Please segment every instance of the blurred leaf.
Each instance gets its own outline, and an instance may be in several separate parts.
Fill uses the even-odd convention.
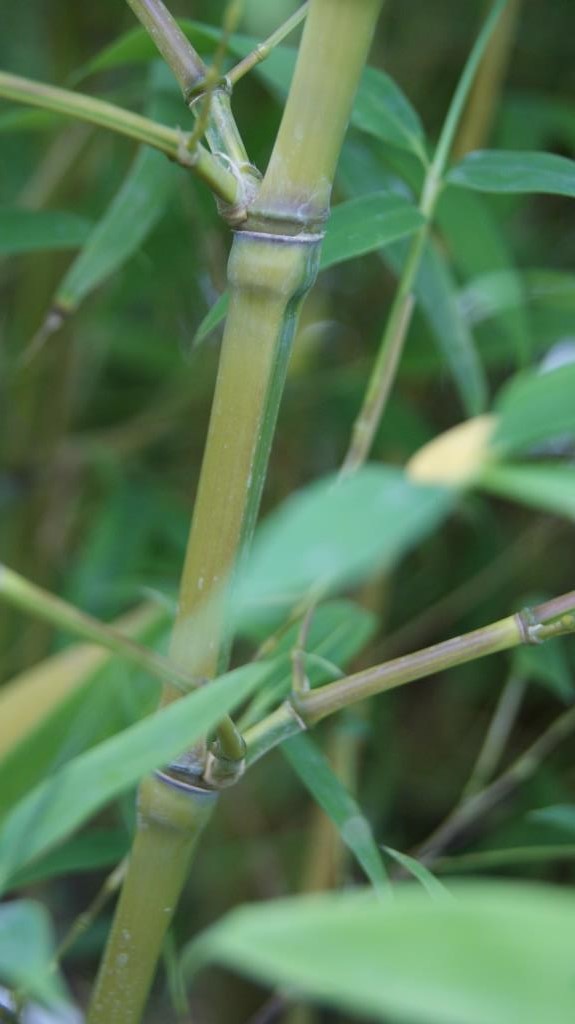
[[[478,355],[473,337],[458,305],[455,283],[444,259],[434,244],[428,244],[423,256],[414,288],[417,299],[433,333],[434,339],[453,378],[467,415],[476,416],[485,409],[487,398],[487,383],[483,367]],[[405,243],[386,249],[385,258],[399,276],[406,257]]]
[[[564,644],[559,638],[552,643],[544,646],[526,645],[518,648],[514,658],[514,664],[520,678],[541,683],[563,701],[568,702],[573,699],[575,684],[570,666],[568,661]]]
[[[304,657],[307,677],[312,687],[333,680],[334,676],[323,662],[331,663],[342,669],[363,648],[377,628],[377,618],[370,612],[349,600],[336,600],[323,603],[316,609],[309,628]],[[241,719],[241,727],[246,728],[260,718],[275,704],[285,697],[291,688],[292,674],[291,650],[298,643],[299,623],[295,623],[282,637],[273,651],[273,665],[266,683],[256,695]],[[248,623],[248,629],[244,629],[244,634],[260,641],[265,639],[269,632],[268,628],[262,631],[260,623]],[[322,661],[312,660],[306,655],[318,657]]]
[[[382,891],[388,884],[381,854],[375,841],[370,825],[353,796],[348,791],[334,772],[324,754],[309,736],[299,735],[286,741],[281,747],[282,752],[311,795],[336,826],[342,841],[351,851],[374,887]]]
[[[296,990],[300,995],[387,1023],[391,1016],[425,1024],[542,1024],[552,1007],[553,1024],[571,1024],[575,1011],[575,992],[573,984],[572,934],[575,927],[575,896],[552,887],[472,882],[451,885],[454,900],[431,901],[421,887],[408,884],[397,889],[392,901],[382,903],[361,892],[294,898],[237,909],[201,936],[184,954],[185,969],[216,961],[280,989]]]
[[[70,212],[50,210],[32,210],[13,208],[1,208],[0,213],[0,255],[11,255],[21,253],[77,248],[85,243],[92,228],[92,224],[84,218]]]
[[[575,805],[564,804],[538,808],[532,811],[528,815],[529,819],[535,822],[554,826],[571,835],[575,835]]]
[[[494,406],[500,417],[492,442],[495,450],[506,454],[520,452],[543,440],[556,439],[565,434],[575,435],[575,362],[544,372],[530,372],[514,377],[498,396]]]
[[[287,602],[292,603],[310,588],[334,587],[353,582],[395,564],[411,548],[438,525],[448,513],[455,499],[447,488],[416,486],[401,470],[385,466],[367,465],[347,479],[325,478],[291,497],[260,526],[238,588],[238,602],[242,611]]]
[[[13,876],[11,886],[16,889],[46,881],[55,877],[93,871],[114,866],[125,856],[129,849],[129,839],[126,831],[118,830],[92,829],[82,835],[71,839]]]
[[[549,464],[532,465],[506,464],[488,466],[481,474],[479,484],[492,494],[544,510],[571,519],[575,519],[575,466]]]
[[[166,707],[71,761],[35,788],[5,818],[0,829],[0,886],[5,887],[12,875],[52,848],[104,805],[134,784],[145,774],[163,765],[208,732],[223,716],[241,703],[259,684],[267,670],[265,666],[251,665],[228,674]]]
[[[162,154],[146,146],[142,145],[123,183],[89,237],[87,243],[71,265],[59,286],[53,304],[67,313],[74,311],[86,296],[120,268],[142,245],[163,214],[178,179],[180,169]],[[158,121],[173,116],[174,91],[166,91],[167,68],[158,63],[152,69],[150,80],[151,100],[147,108],[149,115]]]
[[[328,222],[320,259],[320,270],[325,270],[334,265],[374,251],[416,231],[423,221],[420,211],[404,198],[387,192],[378,192],[341,203],[333,208]],[[227,293],[221,295],[202,321],[194,337],[194,344],[200,343],[220,324],[227,314],[229,299]]]
[[[105,650],[82,644],[71,646],[20,675],[6,686],[0,698],[1,724],[6,723],[6,731],[0,730],[0,741],[4,755],[0,761],[0,817],[42,779],[78,754],[130,724],[151,710],[157,698],[158,682],[145,677],[141,670],[113,657]],[[121,618],[115,625],[139,641],[155,649],[165,636],[169,616],[159,607],[145,606]]]
[[[439,881],[426,866],[415,858],[408,855],[388,846],[383,846],[382,849],[394,860],[403,867],[406,872],[417,880],[423,887],[429,896],[435,899],[444,900],[451,897],[451,895],[442,882]]]
[[[60,1005],[64,998],[64,991],[57,975],[53,973],[51,964],[55,948],[53,932],[48,914],[42,905],[32,900],[18,900],[0,906],[0,980],[12,988],[23,988],[28,994],[49,1005]]]
[[[388,143],[410,151],[426,163],[425,140],[420,118],[404,94],[386,72],[368,66],[363,72],[352,115],[352,122],[355,127]]]
[[[127,65],[149,62],[158,58],[158,51],[152,39],[144,29],[136,27],[119,36],[109,44],[76,72],[73,79],[75,84],[89,75]],[[178,23],[196,50],[204,52],[212,52],[220,36],[220,30],[188,19],[178,19]],[[254,46],[258,41],[254,40]]]
[[[481,191],[499,193],[537,193],[561,195],[575,198],[575,161],[551,153],[518,151],[480,151],[470,154],[459,164],[452,168],[447,175],[447,181],[451,184]]]

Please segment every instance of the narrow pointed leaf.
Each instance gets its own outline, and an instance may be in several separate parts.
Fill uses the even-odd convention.
[[[498,397],[495,406],[499,414],[498,424],[493,440],[495,450],[508,454],[522,451],[542,441],[559,438],[563,435],[575,436],[575,363],[570,363],[546,372],[529,372],[516,377],[506,386]]]
[[[371,827],[356,801],[333,771],[328,761],[319,748],[309,736],[300,735],[286,741],[280,749],[311,795],[336,826],[342,841],[351,851],[375,889],[382,890],[388,885],[382,857],[374,838]]]
[[[450,898],[450,894],[446,888],[432,873],[427,867],[415,858],[385,845],[382,849],[414,878],[419,882],[428,894],[430,896],[435,899],[443,899]]]
[[[91,222],[80,216],[65,211],[47,210],[33,210],[13,208],[2,208],[0,212],[0,256],[31,252],[63,250],[78,248],[86,242],[92,229]]]
[[[495,882],[451,884],[454,899],[435,901],[419,886],[408,883],[394,890],[394,899],[383,902],[361,892],[295,898],[243,908],[232,912],[195,942],[184,954],[184,969],[192,969],[216,961],[270,986],[296,991],[304,997],[374,1021],[406,1020],[415,1024],[542,1024],[552,1008],[553,1024],[571,1024],[575,1014],[572,938],[575,927],[575,895],[555,887]]]
[[[136,783],[143,775],[167,763],[206,733],[227,713],[233,709],[253,691],[265,674],[265,666],[251,665],[231,673],[183,698],[74,759],[35,788],[8,814],[0,829],[0,888],[6,884],[15,871],[20,870],[67,836],[105,804]]]
[[[459,164],[452,168],[447,175],[447,181],[451,184],[479,191],[497,193],[537,193],[561,195],[575,198],[575,161],[559,155],[541,152],[517,151],[479,151],[470,154]]]
[[[569,465],[541,464],[503,464],[490,466],[482,472],[480,485],[492,494],[575,520],[575,466]]]

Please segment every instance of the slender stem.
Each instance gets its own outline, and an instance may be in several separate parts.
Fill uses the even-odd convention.
[[[193,47],[182,30],[161,0],[127,0],[130,7],[153,41],[174,75],[185,97],[189,96],[206,75],[206,66]]]
[[[496,0],[470,54],[450,105],[433,158],[425,177],[419,207],[426,220],[412,240],[370,378],[362,406],[353,427],[351,441],[342,466],[342,475],[348,475],[356,470],[367,458],[396,376],[414,308],[413,289],[425,249],[433,216],[441,188],[442,179],[458,124],[484,51],[508,0]]]
[[[289,18],[264,41],[259,44],[244,58],[229,71],[226,76],[227,80],[233,85],[253,69],[258,64],[265,60],[276,47],[303,21],[309,11],[309,0],[307,1]]]
[[[473,796],[459,804],[445,820],[419,848],[416,855],[427,864],[431,863],[465,831],[488,813],[519,786],[533,776],[545,758],[565,739],[575,731],[575,707],[571,707],[556,718],[535,742],[505,771],[491,784]]]
[[[167,659],[143,646],[92,616],[81,611],[69,603],[27,580],[19,574],[0,563],[0,598],[26,613],[48,622],[57,628],[102,647],[136,665],[164,683],[168,683],[184,693],[199,685],[201,680],[173,664]]]
[[[225,25],[213,68],[208,69],[161,0],[126,0],[147,31],[174,74],[182,91],[185,101],[195,114],[199,103],[198,124],[190,139],[190,148],[196,152],[200,138],[205,134],[210,149],[221,169],[225,170],[225,162],[232,167],[235,189],[233,197],[221,196],[230,209],[221,208],[222,214],[233,224],[241,223],[245,218],[245,210],[254,196],[259,180],[259,173],[250,163],[231,110],[228,82],[220,80],[218,69],[218,55],[223,57],[229,28]],[[234,4],[226,11],[226,24],[234,15]]]
[[[127,858],[124,858],[106,878],[98,892],[85,911],[76,917],[71,926],[61,940],[54,955],[51,965],[51,970],[56,970],[60,962],[72,947],[94,922],[112,896],[116,893],[123,881],[127,866]]]
[[[170,159],[191,170],[208,185],[215,195],[232,206],[238,199],[238,182],[234,174],[201,146],[195,146],[192,151],[188,146],[190,135],[107,102],[79,93],[27,79],[5,72],[0,72],[0,97],[24,103],[106,128],[139,142],[147,144],[163,152]]]
[[[566,843],[519,847],[512,847],[481,851],[474,853],[450,856],[441,856],[434,864],[434,872],[445,872],[449,874],[470,871],[483,871],[520,864],[536,864],[546,861],[559,861],[564,860],[575,861],[575,844]]]
[[[463,800],[468,798],[483,788],[488,781],[492,777],[497,766],[500,761],[518,714],[526,687],[524,680],[511,675],[501,692],[491,721],[475,764],[463,793]]]
[[[267,717],[246,731],[247,761],[251,763],[289,736],[312,726],[325,717],[363,699],[435,674],[479,658],[524,644],[538,644],[558,636],[575,633],[575,590],[534,608],[528,609],[471,632],[360,672],[302,694],[295,695]]]

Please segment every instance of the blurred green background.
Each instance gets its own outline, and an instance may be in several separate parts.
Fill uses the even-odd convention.
[[[138,251],[82,303],[78,311],[36,351],[29,350],[74,252],[65,250],[0,257],[0,545],[2,561],[105,620],[151,598],[172,609],[189,524],[217,364],[219,332],[194,343],[197,328],[224,287],[229,235],[205,189],[177,169],[162,214]],[[455,802],[475,759],[501,685],[512,672],[529,685],[508,752],[520,752],[572,696],[572,653],[559,645],[547,663],[499,657],[388,697],[321,732],[327,746],[338,731],[345,772],[346,737],[351,737],[359,796],[380,842],[406,850],[421,840]],[[570,528],[559,519],[473,495],[442,530],[405,561],[391,579],[377,580],[352,597],[374,617],[371,639],[352,664],[365,665],[489,622],[537,598],[571,589]],[[571,201],[537,196],[480,198],[471,219],[442,225],[436,241],[449,278],[440,300],[473,336],[488,370],[492,394],[520,364],[534,365],[559,343],[575,345],[575,239]],[[264,512],[299,486],[336,468],[342,459],[396,280],[388,263],[375,253],[323,273],[303,311],[264,497]],[[199,858],[177,924],[178,938],[185,937],[188,914],[207,924],[236,902],[296,890],[313,871],[318,842],[309,801],[279,754],[272,756],[224,806]],[[136,149],[111,135],[0,103],[0,205],[70,211],[94,223],[100,219],[129,171]],[[524,0],[502,95],[497,99],[489,145],[575,155],[575,6],[571,0]],[[430,139],[434,139],[486,6],[480,2],[387,0],[371,60],[392,75],[419,112]],[[78,70],[135,22],[125,3],[107,0],[92,5],[50,0],[0,1],[0,68],[56,84],[74,85]],[[372,457],[401,465],[423,443],[464,417],[460,400],[438,350],[432,316],[417,313],[398,382]],[[543,804],[567,802],[575,777],[565,750],[549,761],[528,786],[462,843],[465,850],[546,840],[549,827],[532,823],[528,811]],[[413,166],[351,130],[342,159],[334,200],[379,188],[417,185]],[[238,85],[234,108],[252,160],[264,167],[282,108],[262,77],[255,72]],[[521,281],[521,300],[513,313],[485,317],[473,303],[472,281],[491,270],[480,228],[492,225]],[[0,665],[7,680],[69,641],[2,607],[0,619]],[[262,997],[253,986],[214,973],[203,976],[196,998],[199,1022],[246,1021]],[[79,88],[141,110],[149,94],[148,66],[136,63],[82,79]],[[35,885],[64,929],[97,889],[101,873]],[[71,953],[69,975],[74,993],[83,1001],[107,921],[106,914]],[[247,0],[239,31],[262,38],[298,6],[281,0]],[[117,705],[112,729],[149,706],[153,695],[145,686],[137,700],[127,700],[120,668],[107,690]],[[108,863],[124,845],[133,812],[129,800],[102,819],[113,832]],[[219,0],[193,3],[173,2],[173,13],[218,25],[225,5]],[[163,978],[158,984],[150,1021],[186,1020],[169,1006]],[[572,866],[565,864],[521,868],[521,874],[572,879]],[[190,119],[174,92],[171,123],[189,127]],[[251,649],[246,637],[238,644],[238,657]]]

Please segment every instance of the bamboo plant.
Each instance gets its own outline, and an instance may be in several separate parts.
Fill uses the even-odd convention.
[[[122,883],[118,904],[88,1010],[88,1024],[135,1024],[142,1019],[162,949],[199,840],[222,792],[239,783],[245,770],[281,743],[296,761],[297,742],[320,721],[364,699],[498,652],[533,646],[575,632],[575,591],[541,603],[465,634],[310,688],[304,651],[311,622],[330,582],[309,580],[277,632],[264,643],[251,664],[229,673],[235,625],[299,312],[318,272],[338,160],[383,0],[313,0],[226,75],[222,63],[242,5],[229,3],[212,64],[207,66],[161,0],[127,0],[173,74],[196,121],[193,130],[182,131],[91,97],[0,72],[0,96],[110,129],[159,151],[209,187],[234,234],[226,272],[229,301],[208,430],[167,658],[138,643],[140,618],[116,631],[0,566],[0,596],[12,605],[100,647],[162,682],[160,709],[131,734],[139,753],[123,780],[139,781],[135,838],[127,861],[105,892]],[[472,49],[432,156],[424,152],[416,221],[378,353],[341,470],[327,490],[341,504],[370,485],[369,469],[362,475],[393,386],[416,305],[418,277],[431,244],[436,215],[450,172],[455,183],[473,180],[473,167],[448,171],[454,145],[462,145],[462,117],[493,40],[509,35],[515,5],[495,0]],[[463,429],[443,436],[412,458],[401,481],[424,517],[428,501],[430,522],[447,514],[464,491],[476,485],[498,495],[513,487],[498,464],[514,416],[503,409],[498,415],[471,415]],[[232,112],[232,87],[302,20],[304,25],[294,73],[269,162],[262,174],[251,162]],[[575,725],[570,709],[494,784],[475,790],[419,850],[421,865],[434,862],[455,834],[498,801],[508,786],[519,784]],[[285,630],[296,623],[300,634],[292,652],[293,682],[289,697],[244,726],[230,715],[266,676],[268,662]],[[6,849],[13,845],[46,796],[44,789],[6,819]],[[369,845],[367,873],[378,889],[388,885]],[[158,728],[171,729],[161,752],[148,749]],[[55,304],[50,329],[57,329],[70,310]],[[403,529],[401,507],[385,525],[385,533]],[[98,764],[98,747],[79,767],[87,773]],[[312,759],[317,782],[326,766]],[[0,883],[11,874],[0,859]],[[149,762],[160,766],[152,775],[141,768]],[[108,797],[116,793],[114,780],[106,784]],[[548,177],[560,167],[540,168]]]

